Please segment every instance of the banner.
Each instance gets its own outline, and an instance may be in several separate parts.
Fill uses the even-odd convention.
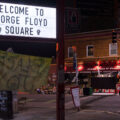
[[[35,89],[46,85],[48,80],[47,81],[48,73],[51,61],[51,58],[47,58],[31,56],[24,55],[11,53],[7,52],[0,51],[0,90],[14,90],[30,92],[34,91]]]

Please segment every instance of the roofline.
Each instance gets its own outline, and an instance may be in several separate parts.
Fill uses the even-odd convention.
[[[63,35],[66,37],[64,38],[70,38],[68,39],[73,38],[80,38],[87,37],[91,37],[95,36],[93,37],[100,36],[111,36],[112,34],[112,30],[114,29],[108,29],[104,30],[92,31],[87,32],[75,33],[71,34],[67,34]],[[120,28],[115,28],[115,29],[119,34],[120,32]]]

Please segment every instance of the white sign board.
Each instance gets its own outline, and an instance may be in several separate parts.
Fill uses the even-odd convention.
[[[17,4],[1,3],[0,1],[0,35],[9,36],[13,36],[30,37],[47,38],[51,38],[55,39],[56,37],[56,8],[41,7],[35,6],[21,5]]]
[[[80,101],[79,92],[79,88],[77,86],[76,88],[72,88],[71,90],[73,98],[74,103],[76,107],[80,107]]]

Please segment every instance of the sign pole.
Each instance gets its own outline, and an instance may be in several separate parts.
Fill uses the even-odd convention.
[[[76,77],[75,75],[76,79],[76,85],[78,85],[78,74],[79,74],[78,70],[77,61],[77,53],[75,51],[75,55],[76,59],[75,57],[76,61]]]
[[[65,101],[64,86],[64,0],[58,0],[56,1],[57,3],[57,38],[58,44],[57,59],[57,69],[58,75],[57,86],[56,84],[57,88],[56,103],[57,119],[58,120],[65,120]]]
[[[78,84],[78,75],[79,75],[77,63],[77,54],[75,49],[74,51],[73,64],[73,69],[75,69],[76,74],[74,78],[76,83],[77,86]]]

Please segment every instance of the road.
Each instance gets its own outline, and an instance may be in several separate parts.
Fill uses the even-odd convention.
[[[102,120],[100,119],[107,120],[119,120],[120,118],[120,96],[92,96],[80,97],[81,109],[80,111],[77,111],[74,107],[72,100],[71,95],[66,95],[65,98],[66,98],[65,105],[65,120],[74,120],[72,119],[79,120]],[[27,102],[28,103],[22,106],[19,106],[19,111],[18,113],[14,115],[14,120],[56,120],[56,96],[54,95],[24,95],[28,97]]]
[[[66,116],[66,120],[72,120],[72,118],[75,118],[77,120],[119,120],[120,118],[120,96],[102,96],[104,97],[100,97],[102,98],[94,101],[90,101],[89,103],[89,100],[86,104],[82,105],[82,108],[80,112],[75,112],[71,110],[71,113],[70,111],[68,112],[67,112]]]
[[[103,99],[97,100],[99,101],[94,101],[94,102],[87,105],[85,106],[88,107],[88,109],[99,111],[107,111],[105,112],[109,111],[108,112],[120,113],[120,97],[118,96],[108,96]]]
[[[30,94],[32,95],[28,94],[22,95],[22,94],[18,96],[18,98],[23,97],[27,97],[28,99],[32,99],[33,101],[46,102],[51,101],[52,100],[56,102],[56,95],[54,94],[46,95],[48,94],[41,95],[43,94]],[[68,102],[72,100],[72,98],[70,94],[66,94],[65,97],[65,102]]]

